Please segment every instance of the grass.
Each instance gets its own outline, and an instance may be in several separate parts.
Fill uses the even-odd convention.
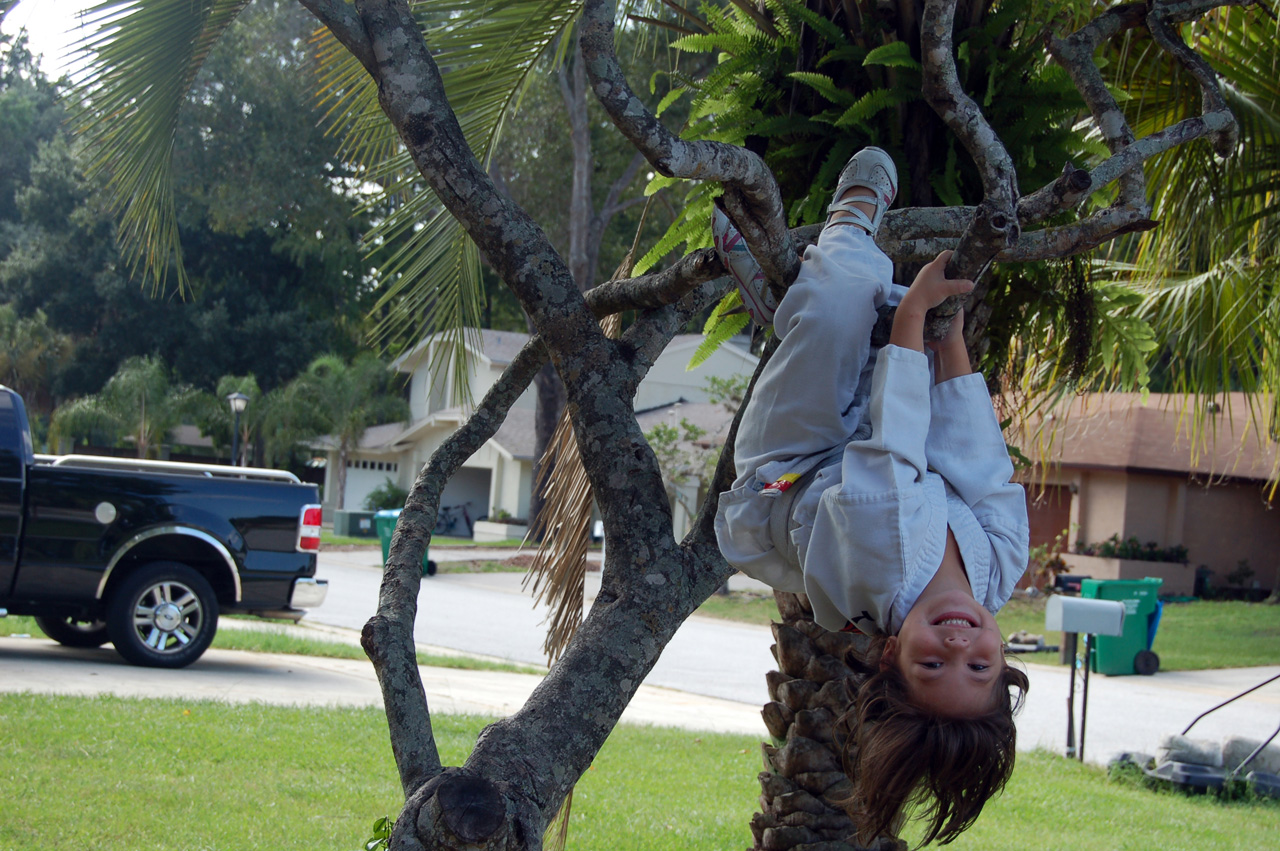
[[[988,804],[976,824],[947,848],[956,851],[1110,851],[1228,851],[1274,847],[1276,826],[1280,821],[1280,802],[1261,800],[1225,802],[1208,796],[1191,797],[1179,791],[1152,792],[1129,780],[1108,780],[1106,770],[1041,751],[1019,754],[1014,774],[1002,795]]]
[[[298,636],[268,629],[228,629],[218,629],[211,647],[228,650],[364,660],[368,659],[362,648],[355,644]],[[492,671],[544,675],[547,670],[531,666],[506,663],[466,656],[458,656],[417,652],[418,665],[455,669]],[[0,636],[25,635],[44,636],[32,618],[16,616],[0,619]]]
[[[1196,600],[1192,602],[1166,603],[1153,648],[1161,658],[1161,670],[1195,670],[1273,665],[1280,659],[1280,607],[1259,603]],[[738,621],[766,625],[779,617],[772,596],[751,592],[733,592],[727,596],[714,595],[697,610],[697,614]],[[1003,636],[1020,629],[1044,635],[1048,644],[1059,644],[1061,633],[1046,633],[1044,629],[1045,597],[1032,600],[1012,599],[996,617]],[[1032,654],[1021,654],[1021,658],[1039,663],[1057,664],[1057,650]]]
[[[470,538],[438,536],[432,539],[431,546],[446,547],[514,548],[518,548],[522,543],[521,539],[515,538],[492,542],[478,542]],[[380,548],[380,540],[376,537],[338,536],[326,529],[321,530],[321,546],[365,546],[373,548]]]
[[[726,595],[714,594],[709,598],[696,610],[695,614],[714,618],[765,625],[779,619],[776,603],[772,593],[762,593],[738,591],[733,591]]]
[[[526,567],[499,561],[486,560],[482,561],[453,561],[437,563],[437,572],[442,574],[449,573],[507,573],[511,572],[522,573],[526,571]]]
[[[1166,603],[1153,647],[1161,661],[1161,670],[1203,670],[1216,668],[1273,665],[1280,659],[1280,608],[1262,603],[1199,600],[1194,602]],[[1045,598],[1033,600],[1012,600],[997,616],[1003,635],[1022,628],[1043,635]],[[1058,655],[1054,653],[1029,654],[1026,658],[1036,662],[1055,663]],[[1047,643],[1058,643],[1062,637],[1057,632],[1045,635]]]
[[[385,716],[377,709],[313,709],[175,701],[0,695],[0,783],[6,791],[5,817],[0,820],[0,849],[127,851],[160,845],[191,849],[256,848],[352,851],[361,846],[376,818],[397,813],[401,798],[387,743]],[[748,847],[748,825],[758,795],[759,742],[751,737],[622,726],[615,731],[575,790],[568,846],[572,851],[678,851]],[[1280,806],[1275,802],[1235,801],[1152,792],[1127,782],[1112,782],[1101,769],[1042,752],[1021,755],[1006,794],[990,803],[976,825],[950,847],[959,851],[1114,851],[1128,849],[1228,851],[1273,847]],[[432,722],[444,763],[459,764],[488,719],[435,715]]]
[[[377,709],[304,709],[173,701],[0,695],[0,783],[6,791],[5,817],[0,820],[0,849],[40,848],[46,851],[127,851],[160,846],[194,849],[326,849],[351,851],[362,846],[376,817],[397,814],[402,799],[386,738],[386,717]],[[751,844],[747,824],[755,802],[759,743],[754,738],[623,726],[616,730],[575,791],[569,848],[617,851],[683,851],[690,848],[741,848]],[[445,763],[461,763],[487,718],[435,715],[432,726]]]

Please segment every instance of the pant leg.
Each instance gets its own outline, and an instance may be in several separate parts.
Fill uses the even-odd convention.
[[[859,227],[839,226],[824,229],[817,245],[809,247],[796,282],[789,288],[776,313],[774,328],[781,342],[760,377],[742,421],[734,448],[739,487],[753,478],[766,483],[789,471],[799,460],[826,455],[849,441],[860,422],[864,406],[856,398],[860,377],[870,353],[870,335],[876,320],[876,308],[885,303],[892,284],[893,263]]]

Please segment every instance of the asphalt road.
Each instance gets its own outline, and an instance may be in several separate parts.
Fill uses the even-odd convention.
[[[381,699],[371,665],[367,662],[211,650],[197,664],[177,672],[129,667],[111,649],[72,650],[38,638],[0,638],[0,691],[163,697],[290,703],[378,705]],[[767,700],[763,676],[774,667],[769,629],[695,617],[682,626],[623,717],[627,721],[764,735],[758,707]],[[1153,677],[1092,677],[1085,754],[1090,762],[1103,762],[1119,751],[1155,752],[1162,737],[1181,732],[1197,715],[1280,672],[1279,666],[1198,672],[1161,672]],[[532,664],[542,664],[543,614],[520,589],[520,574],[442,574],[423,580],[416,637],[420,644]],[[375,609],[380,576],[377,551],[323,552],[320,573],[331,582],[328,600],[303,621],[351,640]],[[504,715],[522,704],[539,678],[530,675],[423,668],[424,685],[433,711]],[[1062,753],[1065,741],[1069,673],[1062,666],[1026,665],[1033,686],[1018,722],[1020,750],[1041,747]],[[1217,742],[1231,735],[1263,740],[1280,724],[1280,680],[1199,721],[1191,735]],[[432,550],[438,561],[476,558],[475,551]]]
[[[1121,750],[1154,753],[1164,736],[1181,733],[1199,714],[1270,677],[1280,675],[1280,666],[1196,672],[1161,672],[1152,677],[1091,677],[1084,755],[1090,762],[1103,762]],[[544,614],[520,588],[520,574],[440,574],[423,580],[416,631],[418,642],[541,665]],[[767,628],[694,617],[682,626],[645,682],[649,685],[754,705],[768,701],[763,677],[776,667],[769,648],[773,638]],[[378,552],[322,553],[321,572],[332,585],[326,604],[307,617],[318,622],[359,629],[374,610],[379,577]],[[1026,664],[1032,687],[1018,721],[1020,750],[1042,747],[1062,753],[1065,747],[1070,676],[1065,667]],[[1198,722],[1190,735],[1216,741],[1232,735],[1265,740],[1280,725],[1280,685],[1278,681]],[[436,561],[476,559],[475,550],[432,550]],[[1082,696],[1078,679],[1075,715],[1079,725]],[[593,597],[591,580],[598,582],[598,575],[588,574],[587,598]]]
[[[521,590],[522,573],[442,574],[423,579],[414,636],[418,642],[527,664],[544,665],[545,607],[535,606],[532,597]],[[685,622],[667,648],[645,683],[712,697],[762,705],[768,698],[763,675],[776,667],[770,651],[773,636],[767,627],[697,618]],[[309,621],[359,630],[376,609],[380,570],[380,552],[358,550],[342,552],[321,552],[318,575],[329,580],[331,586],[325,604],[307,615]],[[484,558],[474,550],[431,550],[431,558],[439,562]],[[588,574],[587,599],[594,599],[600,575]]]

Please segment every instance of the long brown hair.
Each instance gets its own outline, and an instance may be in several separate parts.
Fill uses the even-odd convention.
[[[841,753],[854,788],[844,805],[857,826],[857,841],[867,845],[880,835],[898,833],[909,807],[920,808],[914,816],[927,825],[922,845],[935,841],[945,845],[975,822],[986,801],[1001,791],[1013,771],[1017,740],[1013,718],[1030,684],[1024,672],[1007,664],[993,686],[993,709],[977,718],[941,718],[910,703],[906,682],[895,665],[879,665],[887,638],[876,636],[858,666],[869,673],[839,725],[850,732]]]

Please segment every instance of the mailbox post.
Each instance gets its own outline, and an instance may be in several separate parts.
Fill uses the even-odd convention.
[[[1064,645],[1075,645],[1077,634],[1084,633],[1084,678],[1078,752],[1076,747],[1074,718],[1075,676],[1075,659],[1070,660],[1072,665],[1067,708],[1067,732],[1066,755],[1083,761],[1087,718],[1088,692],[1092,638],[1096,635],[1118,636],[1122,634],[1125,611],[1124,602],[1054,595],[1047,600],[1045,624],[1046,631],[1060,631],[1064,633]]]

